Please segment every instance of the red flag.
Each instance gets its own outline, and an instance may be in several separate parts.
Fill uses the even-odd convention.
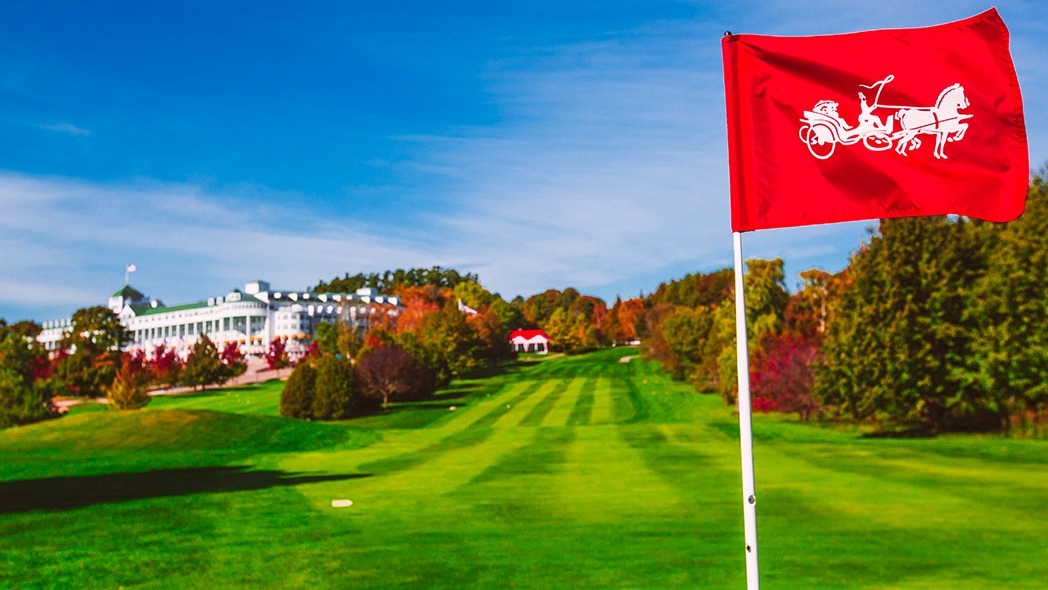
[[[733,232],[889,217],[956,214],[993,221],[1009,221],[1022,213],[1029,180],[1029,161],[1020,89],[1009,52],[1008,30],[994,8],[969,19],[926,28],[886,30],[813,37],[778,37],[755,35],[726,35],[722,41],[725,75]]]

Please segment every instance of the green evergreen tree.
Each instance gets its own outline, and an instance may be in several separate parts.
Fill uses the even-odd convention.
[[[220,359],[218,350],[215,345],[207,336],[202,334],[198,338],[193,347],[182,371],[182,383],[188,386],[205,388],[209,385],[219,383],[224,381],[227,371]]]
[[[823,350],[824,360],[815,373],[814,394],[823,404],[859,421],[920,425],[936,430],[974,418],[979,412],[980,391],[964,371],[971,354],[971,330],[965,324],[974,284],[985,267],[979,234],[966,220],[951,221],[941,216],[883,220],[877,233],[871,235],[869,244],[853,257],[847,273],[848,286],[833,306]]]
[[[993,411],[1000,426],[1026,428],[1048,421],[1048,329],[1048,297],[1044,281],[1048,274],[1048,173],[1043,170],[1032,178],[1024,212],[1020,218],[1004,225],[985,224],[987,269],[976,288],[975,299],[978,303],[968,317],[970,325],[979,327],[973,346],[978,363],[971,372],[985,395],[986,410]]]
[[[312,401],[311,418],[318,420],[343,420],[359,414],[365,409],[360,389],[355,378],[353,365],[350,360],[334,355],[323,355],[317,362],[314,396]]]
[[[317,371],[310,363],[304,362],[295,366],[282,391],[279,406],[279,411],[282,416],[303,419],[313,419],[313,405],[317,376]]]

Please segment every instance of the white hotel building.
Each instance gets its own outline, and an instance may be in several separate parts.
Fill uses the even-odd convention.
[[[399,297],[378,294],[374,289],[361,289],[354,293],[316,293],[308,291],[274,291],[266,281],[255,281],[245,285],[243,291],[235,289],[227,294],[188,304],[168,306],[157,300],[150,299],[127,284],[109,298],[108,307],[118,314],[122,324],[134,335],[129,349],[143,349],[149,352],[161,343],[184,354],[191,348],[200,334],[205,334],[220,347],[229,342],[237,342],[244,353],[250,355],[263,354],[275,338],[287,339],[289,352],[301,352],[313,337],[317,324],[341,321],[360,328],[366,327],[369,317],[377,313],[397,315],[400,309]],[[60,340],[71,328],[71,319],[44,322],[38,339],[49,350],[56,349]]]

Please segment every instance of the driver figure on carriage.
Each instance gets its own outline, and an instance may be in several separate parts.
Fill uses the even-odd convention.
[[[870,131],[879,130],[891,133],[892,119],[888,118],[888,124],[884,124],[878,116],[872,114],[873,110],[877,107],[876,100],[873,105],[868,105],[866,95],[860,91],[859,94],[861,112],[858,118],[859,123],[858,128],[862,130]]]

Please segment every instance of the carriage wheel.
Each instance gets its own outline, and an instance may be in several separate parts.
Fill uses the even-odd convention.
[[[809,125],[803,125],[799,130],[799,137],[802,142],[808,143],[808,139],[807,135],[810,129]]]
[[[834,153],[836,145],[833,135],[832,129],[827,125],[819,123],[811,126],[808,130],[806,136],[806,144],[811,154],[815,157],[822,160],[828,159]]]
[[[873,133],[863,137],[863,143],[865,147],[873,151],[882,151],[890,149],[892,146],[892,139],[887,133]]]

